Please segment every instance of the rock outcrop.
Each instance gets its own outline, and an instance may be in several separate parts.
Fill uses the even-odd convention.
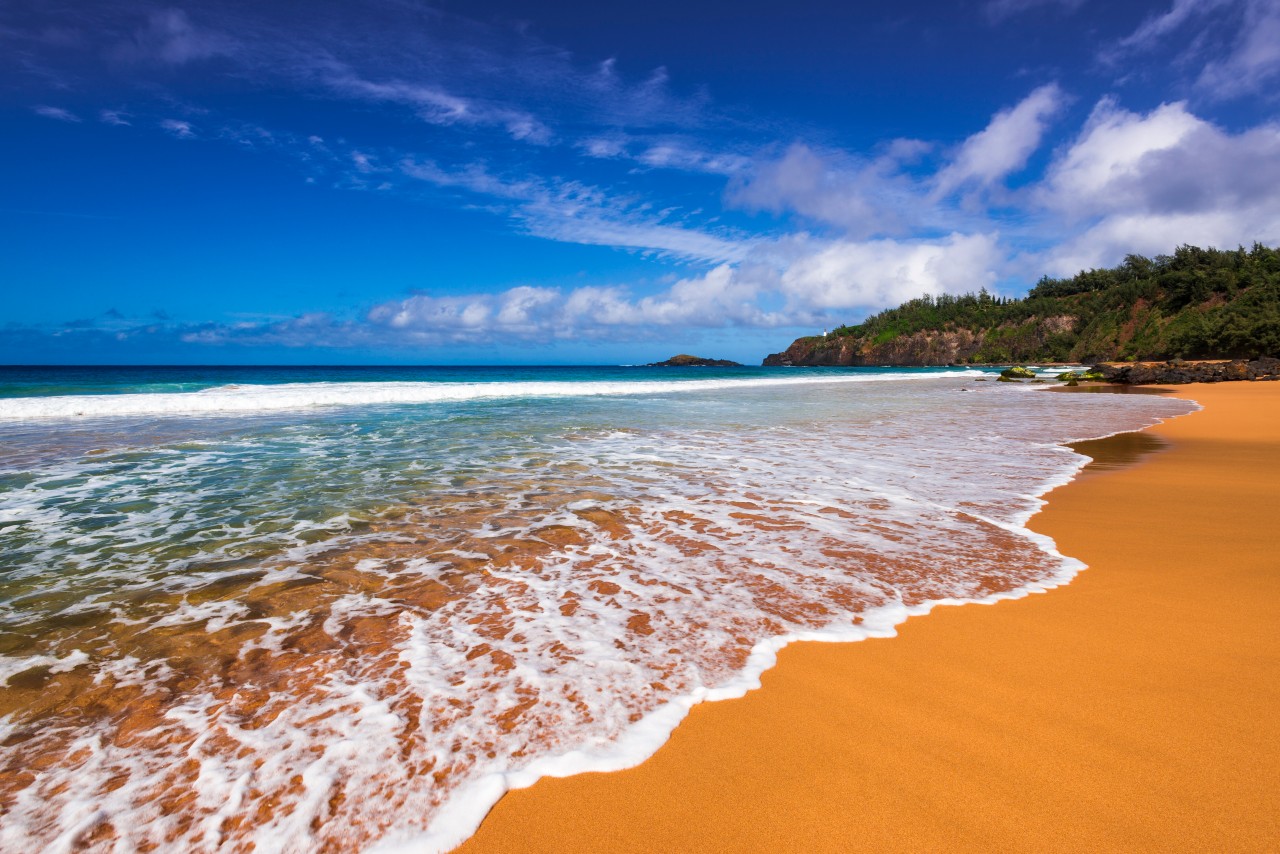
[[[741,364],[730,360],[704,358],[685,354],[680,354],[662,362],[650,363],[645,367],[741,367]]]
[[[982,336],[967,328],[953,331],[918,332],[878,344],[871,343],[860,337],[844,335],[798,338],[787,350],[767,356],[762,363],[766,366],[940,366],[968,362],[982,344]]]
[[[1193,362],[1176,359],[1164,362],[1108,363],[1097,365],[1094,369],[1108,382],[1127,384],[1179,384],[1204,382],[1211,383],[1227,381],[1280,381],[1280,359],[1268,357],[1254,360],[1206,361]]]

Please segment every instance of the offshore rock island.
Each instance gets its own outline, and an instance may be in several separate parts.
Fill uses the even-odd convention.
[[[972,364],[1136,362],[1140,361],[1253,359],[1280,354],[1280,251],[1256,243],[1252,249],[1221,250],[1182,246],[1171,256],[1144,257],[1130,254],[1120,267],[1084,271],[1069,279],[1042,278],[1023,299],[994,296],[984,290],[977,294],[925,296],[871,316],[858,325],[841,327],[823,335],[798,338],[784,351],[766,356],[764,366],[932,366]]]
[[[662,362],[648,363],[644,367],[742,367],[741,363],[729,360],[705,358],[686,354],[678,354]]]

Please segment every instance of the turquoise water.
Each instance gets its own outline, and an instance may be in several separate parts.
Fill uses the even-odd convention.
[[[858,640],[941,602],[988,600],[1065,582],[1080,566],[1023,526],[1046,490],[1070,477],[1084,460],[1058,443],[1141,427],[1187,411],[1190,405],[1161,397],[1047,394],[1037,387],[994,383],[979,371],[860,369],[668,369],[604,368],[0,368],[0,845],[240,847],[298,850],[403,842],[414,850],[444,849],[465,837],[501,792],[545,774],[622,767],[651,754],[693,703],[747,691],[781,644],[798,637]]]
[[[779,369],[748,366],[737,368],[652,368],[640,366],[213,366],[122,366],[44,367],[0,366],[0,397],[173,392],[187,392],[238,384],[336,383],[357,382],[427,382],[450,383],[550,381],[685,381],[719,377],[748,378],[777,376]],[[938,369],[920,368],[868,368],[856,370],[866,373],[932,373]],[[851,370],[842,368],[806,368],[805,373],[838,374]]]

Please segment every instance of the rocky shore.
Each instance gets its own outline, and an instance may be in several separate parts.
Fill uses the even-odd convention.
[[[1107,382],[1126,384],[1162,384],[1211,383],[1230,381],[1280,380],[1280,359],[1267,357],[1254,360],[1206,361],[1185,361],[1178,359],[1162,362],[1110,363],[1099,364],[1093,368]]]

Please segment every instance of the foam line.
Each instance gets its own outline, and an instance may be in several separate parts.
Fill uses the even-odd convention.
[[[0,399],[0,420],[61,419],[137,416],[239,414],[330,407],[443,403],[489,399],[542,398],[686,393],[741,388],[950,378],[983,375],[982,371],[969,369],[848,376],[797,376],[762,378],[668,381],[548,381],[465,383],[409,382],[302,383],[223,386],[194,392],[99,395],[73,395]]]

